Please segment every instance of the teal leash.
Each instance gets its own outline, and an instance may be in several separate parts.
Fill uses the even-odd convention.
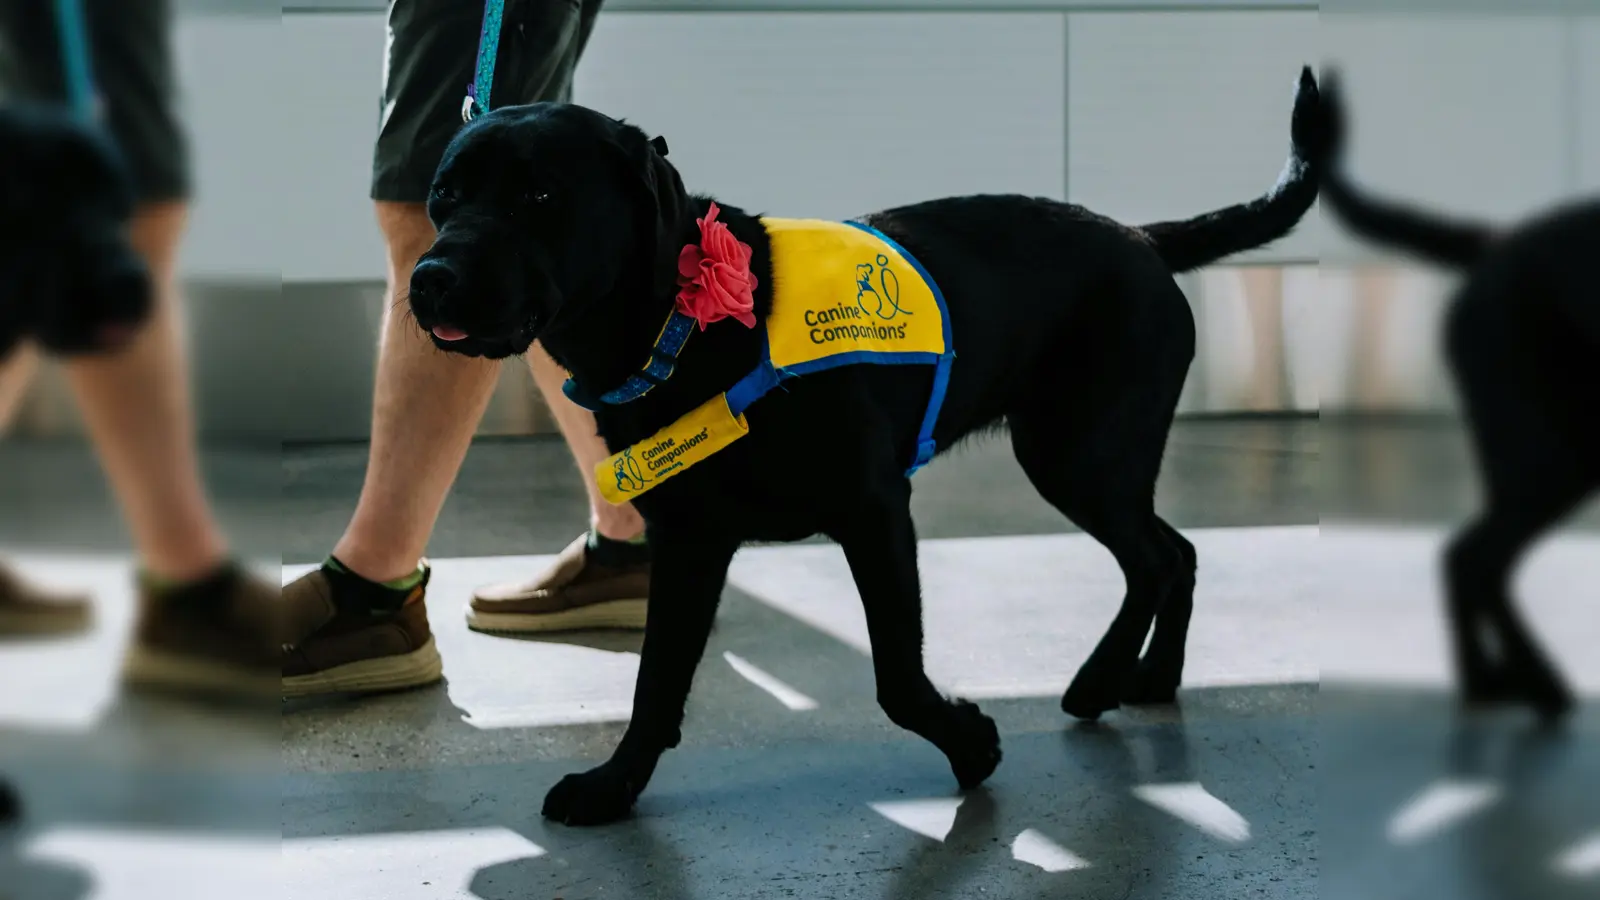
[[[69,103],[76,114],[89,122],[97,118],[97,107],[86,22],[82,0],[55,0],[54,5]]]
[[[467,95],[463,103],[462,116],[464,121],[469,121],[489,111],[499,45],[504,15],[504,0],[486,0],[473,83],[468,86]]]

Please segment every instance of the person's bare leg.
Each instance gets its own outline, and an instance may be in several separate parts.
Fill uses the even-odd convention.
[[[181,340],[175,253],[187,219],[187,205],[176,202],[146,206],[135,214],[131,227],[131,242],[148,264],[156,293],[151,317],[129,346],[110,355],[89,355],[67,361],[66,371],[104,470],[117,496],[146,570],[159,577],[181,581],[202,577],[224,561],[228,548],[207,501],[199,471],[186,363]]]
[[[32,344],[23,344],[14,348],[4,359],[0,359],[0,436],[7,432],[24,400],[36,374],[39,360],[37,349]]]
[[[1282,295],[1282,269],[1275,267],[1249,266],[1240,270],[1244,299],[1252,333],[1254,367],[1251,403],[1251,409],[1276,411],[1284,405],[1286,389],[1283,338]]]
[[[597,533],[612,540],[625,541],[639,537],[643,531],[643,519],[631,505],[613,506],[601,496],[594,475],[596,465],[610,455],[603,441],[599,436],[593,414],[568,400],[561,388],[567,376],[561,367],[536,343],[527,353],[527,360],[535,381],[547,403],[578,466],[589,500],[592,522]]]
[[[438,351],[411,317],[404,299],[412,269],[437,236],[422,204],[378,202],[376,211],[389,251],[387,304],[381,330],[368,467],[356,510],[333,553],[344,566],[366,579],[379,582],[401,578],[416,570],[440,510],[459,469],[497,381],[498,362]]]

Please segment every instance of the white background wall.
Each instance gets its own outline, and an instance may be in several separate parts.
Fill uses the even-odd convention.
[[[577,100],[632,118],[669,137],[688,183],[751,206],[789,215],[846,216],[884,205],[957,192],[1015,190],[1068,198],[1134,221],[1185,215],[1255,195],[1275,178],[1285,151],[1290,89],[1300,63],[1340,62],[1356,112],[1352,165],[1373,186],[1472,213],[1511,218],[1580,188],[1600,186],[1600,22],[1564,17],[1321,16],[1311,11],[1254,12],[650,13],[621,9],[603,13],[578,80]],[[180,45],[201,185],[196,234],[185,259],[193,275],[280,274],[287,282],[381,279],[382,256],[366,195],[384,43],[383,14],[375,12],[288,14],[279,19],[189,17],[180,30]],[[1363,250],[1316,222],[1252,261],[1370,260]]]

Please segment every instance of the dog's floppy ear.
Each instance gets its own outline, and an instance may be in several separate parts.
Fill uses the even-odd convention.
[[[685,242],[684,220],[688,207],[688,197],[678,172],[666,159],[667,145],[663,137],[646,139],[644,132],[630,125],[624,125],[620,137],[628,160],[635,173],[641,201],[649,203],[653,211],[646,234],[641,236],[645,246],[654,248],[652,268],[659,283],[656,290],[670,292],[675,284],[677,259]]]

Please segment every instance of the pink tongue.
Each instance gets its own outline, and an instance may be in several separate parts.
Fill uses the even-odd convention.
[[[463,340],[469,336],[466,332],[454,327],[443,325],[437,325],[432,330],[432,334],[441,340],[451,342]]]

